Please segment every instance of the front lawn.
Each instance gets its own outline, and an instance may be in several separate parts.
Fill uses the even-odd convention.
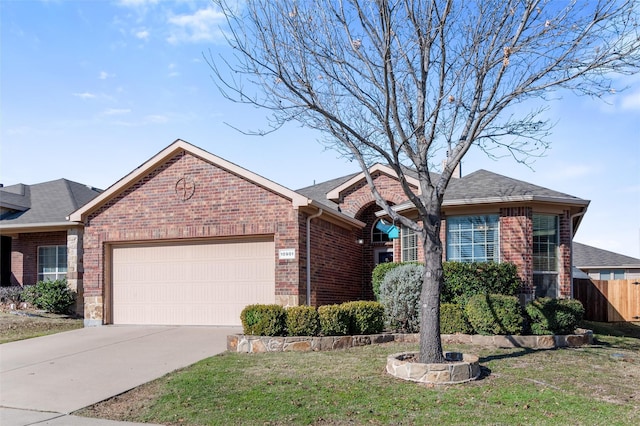
[[[459,346],[446,347],[480,355],[484,373],[482,379],[468,384],[447,386],[424,386],[395,379],[385,373],[386,355],[396,352],[417,349],[415,345],[397,344],[376,345],[332,352],[247,354],[228,353],[208,359],[102,403],[80,411],[79,415],[134,421],[182,425],[248,424],[557,424],[591,425],[598,424],[640,425],[640,338],[597,336],[594,346],[546,351],[487,349]]]
[[[83,327],[83,320],[64,315],[47,313],[42,311],[32,310],[13,310],[4,309],[0,311],[0,344],[5,343],[67,331]]]

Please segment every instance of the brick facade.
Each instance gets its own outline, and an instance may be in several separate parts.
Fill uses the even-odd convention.
[[[272,236],[275,243],[275,300],[282,305],[296,305],[306,302],[306,214],[292,207],[291,201],[276,193],[186,152],[182,152],[147,174],[90,215],[86,222],[84,238],[84,278],[85,322],[94,325],[109,319],[105,310],[108,302],[105,297],[108,281],[104,274],[109,266],[109,244],[132,242],[186,241],[195,239],[238,238],[256,236]],[[312,260],[311,264],[312,302],[316,305],[356,299],[362,292],[360,279],[361,249],[354,231],[329,223],[321,217],[311,220]],[[296,259],[279,259],[277,253],[284,248],[296,248]]]
[[[45,246],[67,245],[67,231],[59,231],[57,232],[48,232],[24,233],[12,238],[11,245],[11,269],[12,273],[11,280],[11,285],[30,285],[35,284],[38,280],[38,247]]]

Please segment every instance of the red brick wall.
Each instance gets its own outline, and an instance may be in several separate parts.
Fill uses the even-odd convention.
[[[357,219],[364,209],[372,203],[376,202],[370,189],[365,180],[362,181],[341,193],[341,208],[343,212],[354,215]],[[398,204],[408,200],[403,191],[401,186],[397,180],[379,172],[375,172],[372,177],[379,192],[383,198],[392,204]]]
[[[143,241],[178,240],[198,238],[233,237],[260,235],[274,235],[276,254],[279,249],[297,247],[298,235],[298,213],[293,209],[289,200],[187,153],[181,153],[145,176],[120,195],[106,204],[88,218],[84,238],[84,297],[103,296],[105,279],[103,272],[105,268],[105,243]],[[298,262],[276,260],[276,295],[298,295]],[[176,183],[185,176],[189,176],[195,184],[195,190],[191,198],[184,200],[176,194]]]
[[[311,303],[315,306],[338,303],[362,299],[365,291],[362,282],[362,247],[357,242],[358,234],[352,230],[348,230],[323,220],[321,216],[311,221]],[[303,272],[300,281],[300,294],[306,294],[306,276]],[[301,267],[306,273],[306,250],[301,258]],[[306,245],[306,234],[300,239]]]
[[[31,233],[19,234],[17,238],[12,238],[11,269],[12,273],[11,282],[14,285],[31,285],[36,283],[38,278],[37,274],[38,260],[38,247],[42,246],[67,245],[67,235],[66,231],[59,231],[57,232]]]
[[[500,208],[500,255],[501,261],[514,263],[518,268],[518,273],[522,281],[522,293],[533,293],[533,221],[532,223],[533,213],[531,207]]]

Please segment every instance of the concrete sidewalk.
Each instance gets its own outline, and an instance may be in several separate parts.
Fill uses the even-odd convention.
[[[240,333],[240,328],[206,327],[129,326],[104,326],[76,330],[68,332],[0,345],[0,423],[4,426],[36,424],[61,425],[109,425],[118,423],[74,417],[67,414],[124,392],[173,371],[226,350],[226,335]]]

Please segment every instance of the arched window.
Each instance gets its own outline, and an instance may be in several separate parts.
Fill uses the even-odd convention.
[[[382,219],[378,219],[374,224],[372,228],[372,242],[389,242],[390,240],[388,233],[383,231],[378,225],[380,223],[385,224],[386,226],[386,222],[382,221]]]

